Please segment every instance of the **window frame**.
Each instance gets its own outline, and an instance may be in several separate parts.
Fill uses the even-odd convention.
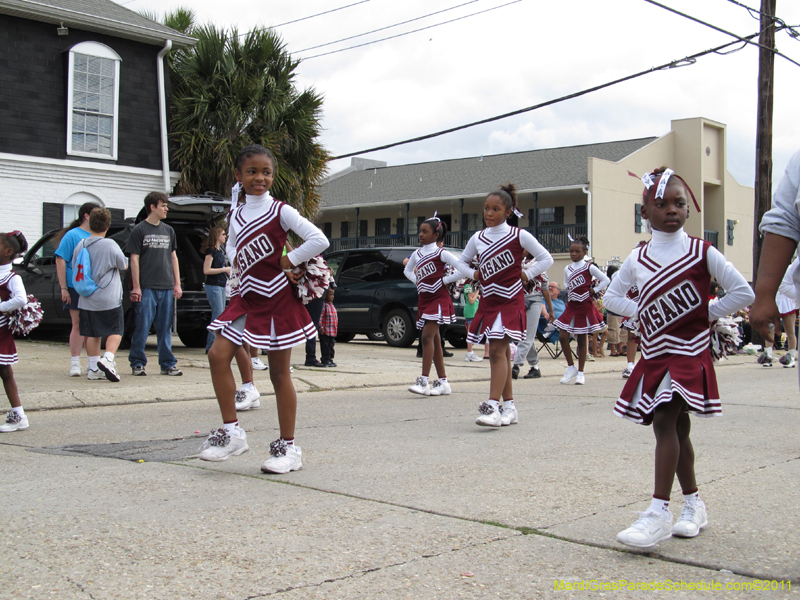
[[[122,58],[111,48],[98,42],[88,41],[76,44],[69,49],[68,56],[67,76],[68,80],[67,95],[67,140],[66,151],[68,156],[75,156],[111,160],[118,160],[119,102],[120,66]],[[74,68],[75,54],[97,57],[114,61],[114,90],[111,141],[111,154],[105,154],[76,150],[72,148],[74,101]]]

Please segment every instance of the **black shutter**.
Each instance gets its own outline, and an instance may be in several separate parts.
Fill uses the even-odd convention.
[[[564,206],[555,207],[554,216],[554,220],[555,218],[554,224],[560,225],[564,223]]]
[[[111,214],[112,220],[125,220],[125,210],[118,208],[109,208],[108,209]]]
[[[58,229],[63,227],[63,204],[43,202],[43,221],[42,234],[44,234],[51,230]]]

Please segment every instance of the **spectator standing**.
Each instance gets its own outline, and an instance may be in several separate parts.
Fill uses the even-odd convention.
[[[337,365],[333,360],[335,353],[335,339],[338,329],[338,314],[333,303],[334,297],[334,288],[333,284],[325,291],[323,307],[321,312],[319,329],[320,333],[320,347],[321,351],[322,365],[326,367],[336,367]]]
[[[204,256],[203,272],[205,276],[204,289],[211,308],[211,319],[212,323],[225,309],[225,287],[231,271],[231,267],[226,265],[227,259],[222,248],[227,239],[227,235],[222,227],[212,227],[207,238],[202,244],[200,249]],[[215,335],[209,331],[205,350],[207,354],[213,342]]]
[[[131,300],[134,304],[136,319],[129,357],[133,376],[145,376],[147,360],[144,349],[151,325],[155,322],[159,360],[162,375],[175,376],[182,375],[171,349],[173,298],[178,299],[182,296],[178,261],[176,253],[176,238],[174,230],[163,221],[168,214],[168,198],[164,193],[152,192],[144,200],[147,218],[133,228],[125,250],[129,253],[132,281]]]
[[[465,302],[463,313],[465,320],[465,327],[468,332],[473,319],[478,309],[479,303],[479,292],[470,284],[466,284],[462,292],[464,296]],[[484,359],[476,355],[473,350],[473,344],[467,340],[467,353],[465,359],[468,362],[479,362]]]
[[[90,296],[80,296],[78,301],[80,333],[84,337],[88,356],[87,378],[91,380],[106,379],[113,382],[119,382],[120,378],[116,369],[115,354],[121,341],[124,328],[124,316],[122,306],[122,283],[118,272],[128,268],[128,261],[117,243],[105,237],[111,222],[111,214],[109,209],[98,207],[91,211],[89,219],[91,233],[90,237],[80,241],[73,252],[72,263],[73,267],[80,251],[85,247],[89,255],[92,273],[97,288]],[[100,358],[101,337],[106,337],[106,351]]]
[[[81,349],[84,344],[84,337],[80,335],[79,314],[78,304],[79,296],[72,284],[73,279],[71,266],[74,249],[80,241],[90,236],[89,223],[89,216],[92,210],[99,205],[93,202],[86,202],[79,209],[78,218],[69,225],[63,236],[55,253],[57,275],[61,291],[61,297],[64,309],[69,311],[72,325],[69,342],[71,355],[70,369],[69,373],[70,377],[78,377],[82,375],[80,360]]]

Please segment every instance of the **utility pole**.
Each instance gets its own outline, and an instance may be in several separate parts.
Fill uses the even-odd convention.
[[[772,134],[773,112],[774,54],[770,49],[774,49],[775,33],[774,17],[776,8],[776,0],[761,0],[761,27],[759,57],[757,122],[756,145],[756,164],[753,251],[753,284],[755,281],[763,242],[759,232],[759,225],[764,213],[770,209],[771,203],[772,173]]]

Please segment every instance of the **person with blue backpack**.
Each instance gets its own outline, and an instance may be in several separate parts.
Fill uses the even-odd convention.
[[[122,284],[119,272],[128,269],[128,261],[117,242],[104,238],[111,224],[110,210],[103,208],[94,208],[89,215],[90,236],[79,242],[75,248],[72,260],[72,285],[79,295],[78,301],[80,334],[84,336],[89,361],[87,375],[88,380],[108,379],[113,382],[121,381],[115,363],[115,354],[121,342],[124,325],[124,318],[122,306]],[[101,358],[100,353],[102,337],[106,337],[106,350]]]

